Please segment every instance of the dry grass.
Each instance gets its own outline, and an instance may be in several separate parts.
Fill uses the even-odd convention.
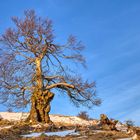
[[[14,122],[12,122],[8,120],[1,119],[0,122],[0,126],[1,126],[14,125]]]
[[[20,140],[21,139],[21,135],[24,134],[29,133],[29,132],[31,128],[29,125],[25,124],[19,124],[21,125],[18,124],[16,125],[15,125],[8,129],[2,129],[0,132],[0,140]]]

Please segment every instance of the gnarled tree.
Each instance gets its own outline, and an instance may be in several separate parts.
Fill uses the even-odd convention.
[[[34,122],[44,122],[49,123],[50,121],[49,115],[50,109],[50,103],[54,96],[52,89],[55,89],[68,95],[71,101],[77,106],[81,104],[90,107],[94,105],[98,105],[101,103],[100,99],[96,97],[95,90],[95,83],[93,82],[83,81],[81,77],[74,74],[70,69],[71,66],[67,67],[67,60],[80,64],[85,65],[85,60],[82,55],[81,52],[84,48],[82,44],[75,39],[75,37],[71,36],[67,40],[66,44],[62,45],[55,42],[54,37],[51,20],[47,19],[42,19],[41,17],[37,17],[33,10],[27,10],[24,14],[24,18],[22,19],[13,16],[12,20],[16,26],[12,28],[9,28],[1,35],[0,40],[0,99],[3,104],[8,103],[12,107],[21,107],[25,106],[29,103],[31,103],[31,109],[30,114],[28,119]]]

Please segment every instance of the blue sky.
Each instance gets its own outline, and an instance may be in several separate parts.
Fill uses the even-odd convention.
[[[56,39],[62,42],[66,39],[69,34],[74,34],[78,38],[83,41],[86,47],[84,54],[87,59],[87,63],[88,69],[86,70],[81,69],[80,73],[87,79],[91,80],[95,80],[97,84],[97,90],[98,96],[102,98],[103,102],[100,107],[96,107],[91,110],[82,107],[78,108],[74,107],[66,98],[68,97],[57,95],[52,103],[52,108],[51,113],[55,114],[76,115],[80,111],[86,110],[92,118],[98,118],[101,113],[106,113],[109,117],[121,120],[123,121],[129,119],[134,120],[137,125],[140,125],[140,56],[140,0],[29,0],[6,0],[0,2],[0,34],[8,27],[12,25],[10,18],[12,16],[22,16],[24,10],[29,9],[35,9],[38,14],[44,17],[47,16],[53,20],[55,33],[56,33]],[[4,108],[1,108],[0,111],[4,111]]]

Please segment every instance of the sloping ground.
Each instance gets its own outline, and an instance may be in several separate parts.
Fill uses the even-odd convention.
[[[85,120],[84,120],[78,117],[74,116],[68,116],[54,115],[50,115],[50,117],[53,123],[54,121],[54,124],[58,124],[57,123],[61,125],[61,124],[66,125],[74,125],[87,126],[96,125],[98,121],[96,120],[87,120],[89,121]]]
[[[77,125],[88,126],[97,124],[98,121],[96,120],[89,120],[89,121],[81,119],[81,118],[74,116],[70,116],[54,115],[50,115],[50,117],[53,123],[55,124],[62,125],[60,124],[67,125]],[[17,121],[24,120],[28,117],[29,113],[25,113],[19,112],[20,113],[6,112],[0,112],[0,118],[11,121]]]
[[[113,131],[99,130],[95,127],[98,126],[98,120],[91,120],[87,121],[75,116],[70,116],[54,115],[50,115],[51,120],[56,124],[56,128],[53,129],[55,130],[50,129],[46,124],[43,127],[40,123],[34,126],[32,125],[24,124],[23,122],[17,123],[17,121],[25,120],[28,117],[29,113],[25,113],[19,112],[21,113],[5,112],[0,112],[0,118],[2,118],[2,123],[3,121],[4,120],[13,121],[13,123],[6,125],[0,125],[0,140],[26,140],[43,140],[47,139],[51,140],[75,140],[77,139],[86,140],[84,139],[93,140],[132,140],[132,135],[127,134],[127,132],[115,131]],[[64,129],[57,126],[67,126]],[[119,139],[121,138],[126,138],[124,139]],[[73,126],[74,127],[69,127],[69,126]],[[140,139],[136,139],[134,140],[138,140]],[[31,137],[29,138],[26,137]]]

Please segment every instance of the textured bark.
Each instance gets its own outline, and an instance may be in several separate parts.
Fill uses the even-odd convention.
[[[52,92],[48,91],[46,92],[42,96],[38,96],[38,94],[33,94],[31,98],[31,102],[32,102],[30,114],[28,120],[29,120],[33,123],[41,122],[44,123],[51,123],[50,116],[49,118],[50,107],[50,103],[52,100],[54,96],[54,94]]]

